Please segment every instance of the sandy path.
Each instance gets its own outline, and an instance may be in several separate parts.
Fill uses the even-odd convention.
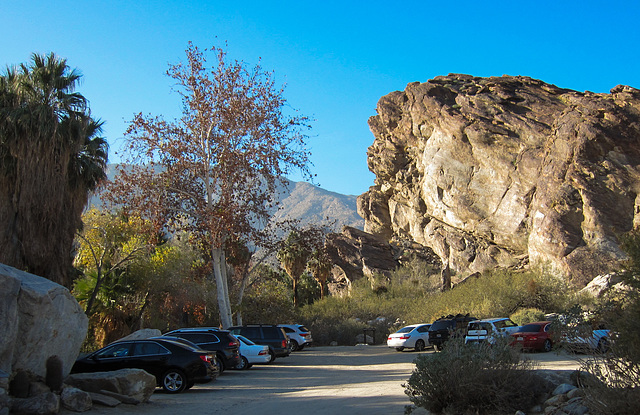
[[[301,413],[305,415],[322,414],[403,414],[405,405],[411,404],[401,385],[408,379],[414,366],[412,362],[419,353],[409,351],[400,353],[383,346],[313,347],[294,353],[290,357],[278,359],[271,365],[257,366],[245,371],[227,371],[213,383],[197,386],[182,394],[170,395],[158,390],[148,403],[135,406],[122,404],[114,408],[96,407],[87,414],[94,415],[148,414],[159,415],[190,414],[194,415],[215,414],[253,415],[258,414],[286,414]],[[579,367],[579,363],[570,356],[553,353],[527,354],[527,356],[540,362],[540,369],[566,370],[570,371]],[[68,411],[61,411],[66,415],[74,414]],[[429,350],[422,353],[433,353]]]

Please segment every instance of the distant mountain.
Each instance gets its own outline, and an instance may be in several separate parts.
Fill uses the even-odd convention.
[[[357,214],[356,201],[357,196],[340,194],[323,189],[306,182],[294,182],[286,179],[284,186],[280,189],[279,198],[280,203],[279,208],[272,217],[271,221],[280,221],[284,219],[297,219],[303,224],[320,224],[334,222],[333,231],[339,231],[345,225],[362,230],[364,226],[364,219]],[[107,172],[108,179],[112,179],[115,174],[115,165],[109,164]],[[94,196],[89,202],[98,208],[102,206],[99,196]]]
[[[313,223],[318,224],[329,222],[334,222],[333,231],[339,231],[345,225],[362,230],[364,226],[364,220],[357,214],[356,201],[357,196],[340,194],[323,189],[306,182],[294,182],[287,180],[288,184],[280,198],[280,209],[272,216],[272,220],[297,219],[303,224]]]

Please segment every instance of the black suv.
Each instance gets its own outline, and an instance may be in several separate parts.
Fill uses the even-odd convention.
[[[472,321],[479,320],[477,318],[467,315],[458,314],[456,315],[450,315],[442,317],[434,321],[429,329],[429,342],[437,351],[442,350],[443,344],[451,337],[465,337],[467,328],[469,322]]]
[[[182,328],[165,333],[164,336],[169,336],[181,338],[188,340],[204,350],[216,352],[216,365],[221,373],[226,369],[235,368],[240,361],[239,348],[239,340],[228,331],[215,328],[204,327],[202,328]]]
[[[257,344],[269,346],[269,351],[271,358],[270,363],[277,357],[288,357],[291,351],[288,345],[288,339],[283,329],[275,325],[259,324],[261,325],[247,325],[230,327],[229,330],[233,335],[241,335],[251,340]]]

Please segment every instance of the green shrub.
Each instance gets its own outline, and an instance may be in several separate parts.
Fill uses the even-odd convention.
[[[535,404],[537,397],[546,391],[546,385],[533,369],[532,361],[522,359],[519,353],[511,348],[504,342],[494,345],[465,345],[462,338],[448,341],[442,352],[417,356],[415,362],[416,366],[407,383],[405,392],[415,405],[436,413],[455,414],[512,414],[518,410],[526,410]]]
[[[540,321],[544,321],[545,317],[545,313],[541,310],[536,308],[524,308],[517,311],[510,316],[511,320],[520,326],[533,322]]]

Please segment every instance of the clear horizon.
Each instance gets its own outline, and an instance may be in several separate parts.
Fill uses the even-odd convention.
[[[78,90],[89,100],[93,115],[105,121],[104,134],[110,144],[109,163],[120,161],[115,154],[128,121],[139,111],[171,119],[180,115],[179,95],[171,92],[171,81],[165,74],[168,64],[182,61],[189,40],[201,48],[226,45],[229,56],[274,72],[277,82],[286,85],[285,95],[291,107],[314,119],[309,141],[317,184],[328,191],[357,196],[373,185],[374,176],[367,169],[366,150],[374,141],[366,121],[374,114],[378,99],[415,81],[424,82],[442,74],[463,73],[478,76],[524,75],[564,88],[604,93],[619,84],[640,88],[640,4],[622,1],[540,2],[534,6],[491,1],[480,3],[465,1],[455,3],[408,1],[395,5],[379,1],[324,2],[316,4],[254,2],[190,1],[86,2],[26,0],[19,2],[0,1],[1,65],[6,66],[28,62],[32,53],[57,53],[85,75]]]

